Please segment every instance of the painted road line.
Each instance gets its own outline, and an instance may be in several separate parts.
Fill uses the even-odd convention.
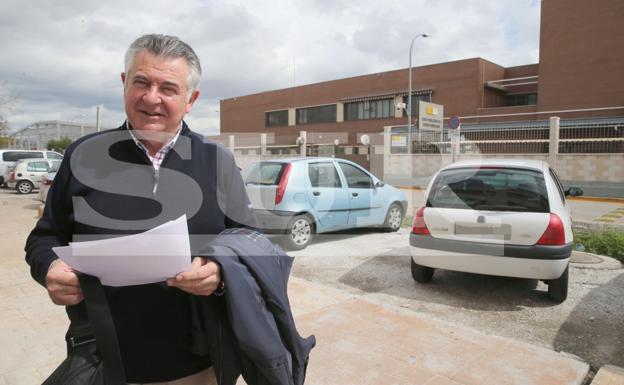
[[[624,217],[624,207],[620,207],[616,209],[597,218],[596,221],[605,222],[613,222],[620,219],[620,218]]]

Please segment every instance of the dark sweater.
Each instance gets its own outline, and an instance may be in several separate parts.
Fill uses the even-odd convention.
[[[84,137],[70,146],[49,192],[43,216],[37,223],[26,243],[26,259],[31,268],[31,274],[40,284],[45,285],[45,277],[50,264],[56,257],[51,248],[72,242],[131,234],[144,231],[185,214],[191,239],[191,253],[196,257],[214,235],[229,227],[251,226],[255,224],[241,176],[231,154],[221,146],[206,140],[184,125],[175,145],[165,158],[159,172],[155,172],[148,158],[133,142],[125,126]],[[188,294],[162,283],[113,288],[105,287],[114,319],[128,382],[151,382],[166,381],[190,375],[210,366],[210,358],[195,356],[190,349],[191,326]],[[69,334],[85,329],[88,322],[84,304],[66,307],[71,322]]]

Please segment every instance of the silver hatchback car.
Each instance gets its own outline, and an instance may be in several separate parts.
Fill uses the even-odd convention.
[[[43,175],[57,170],[60,165],[61,161],[60,159],[45,159],[37,158],[35,159],[24,159],[19,161],[9,170],[7,184],[9,188],[14,188],[19,194],[28,194],[41,187],[41,184]]]

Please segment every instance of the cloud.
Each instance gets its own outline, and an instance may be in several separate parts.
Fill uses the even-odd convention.
[[[415,66],[479,56],[505,66],[537,63],[539,43],[539,2],[504,0],[415,0],[361,1],[331,0],[265,1],[155,0],[91,2],[68,0],[54,2],[30,0],[4,0],[0,5],[0,50],[0,86],[19,97],[14,110],[0,112],[7,117],[11,128],[18,129],[39,120],[68,119],[85,113],[94,121],[96,104],[102,106],[102,121],[114,127],[124,119],[120,74],[123,70],[123,56],[129,43],[142,34],[155,32],[177,35],[193,46],[201,59],[203,68],[202,95],[188,119],[202,132],[213,132],[219,128],[218,116],[219,100],[234,96],[408,67],[409,40],[417,33],[428,32],[433,37],[415,42],[413,60]]]

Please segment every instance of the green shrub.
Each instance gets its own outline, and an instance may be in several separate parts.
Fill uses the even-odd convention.
[[[48,150],[54,150],[63,153],[72,142],[71,138],[65,137],[60,138],[62,139],[57,140],[53,139],[49,141],[48,140],[47,146],[46,146]]]
[[[606,230],[602,231],[574,231],[574,242],[577,244],[582,244],[587,252],[608,256],[618,259],[620,262],[624,262],[624,232],[613,230]]]

